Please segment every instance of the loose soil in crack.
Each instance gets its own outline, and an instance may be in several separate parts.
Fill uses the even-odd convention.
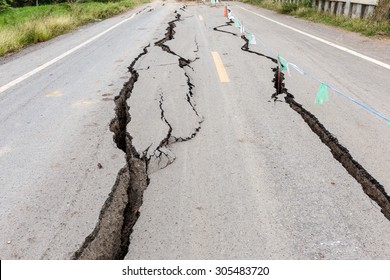
[[[127,131],[127,125],[130,123],[131,119],[127,102],[131,95],[135,84],[138,80],[139,74],[134,67],[137,61],[143,56],[147,54],[148,45],[133,61],[128,68],[131,75],[130,79],[124,86],[119,95],[115,97],[115,117],[110,124],[110,129],[114,134],[113,138],[118,148],[122,150],[125,154],[126,160],[126,166],[119,171],[116,181],[110,193],[101,210],[98,222],[91,234],[87,236],[83,244],[73,255],[71,259],[123,259],[127,255],[130,243],[130,236],[134,226],[140,214],[139,209],[142,204],[143,193],[149,184],[148,171],[148,165],[151,158],[146,158],[148,148],[140,156],[132,144],[132,137]],[[190,66],[193,61],[183,58],[171,50],[168,46],[164,45],[165,42],[174,38],[175,30],[174,32],[175,22],[180,20],[180,14],[176,14],[176,19],[168,23],[167,33],[163,39],[154,44],[160,47],[165,51],[178,57],[178,66],[183,69]],[[172,127],[166,119],[164,114],[163,103],[163,94],[160,99],[161,119],[170,127],[167,136],[161,142],[156,150],[160,152],[160,156],[165,153],[161,150],[163,146],[167,146],[170,142]],[[194,86],[191,82],[190,76],[184,71],[188,86],[187,101],[197,116],[199,115],[191,100]],[[201,120],[191,135],[185,138],[181,137],[180,138],[172,137],[172,142],[187,141],[195,137],[201,126]]]
[[[115,97],[115,110],[116,116],[111,122],[110,129],[114,134],[113,138],[118,148],[125,152],[126,160],[126,166],[120,170],[115,183],[108,198],[102,208],[99,217],[98,223],[93,231],[85,240],[80,249],[75,252],[72,259],[123,259],[127,255],[132,229],[139,216],[139,209],[142,204],[143,193],[149,183],[149,179],[147,175],[147,163],[145,157],[138,154],[132,144],[132,138],[126,130],[127,125],[131,119],[127,100],[130,96],[135,84],[138,79],[138,73],[134,68],[135,63],[143,56],[147,54],[147,47],[145,47],[141,53],[135,58],[129,67],[131,75],[130,79],[124,86],[119,95]]]

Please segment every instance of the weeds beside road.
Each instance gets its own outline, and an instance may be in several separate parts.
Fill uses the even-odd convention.
[[[0,12],[0,57],[12,52],[18,51],[27,46],[34,43],[43,42],[75,29],[80,26],[87,23],[105,19],[125,11],[143,3],[150,2],[149,0],[119,0],[115,2],[104,2],[66,3],[34,7],[10,8]],[[251,4],[283,13],[317,22],[342,28],[369,36],[378,35],[384,37],[390,38],[390,21],[386,20],[354,19],[341,16],[335,16],[325,13],[318,12],[316,9],[311,8],[311,0],[306,0],[298,3],[281,3],[270,0],[242,0],[242,2]]]
[[[275,2],[271,0],[242,0],[242,2],[254,5],[275,11],[284,14],[288,14],[297,17],[307,19],[312,21],[342,28],[351,31],[357,32],[367,36],[376,36],[390,37],[390,22],[387,20],[378,20],[374,21],[369,19],[362,19],[358,18],[354,19],[342,16],[335,16],[327,13],[319,12],[315,9],[311,8],[311,1],[309,0],[303,1],[299,3],[288,3],[290,2],[283,3]]]
[[[5,54],[17,51],[33,43],[43,42],[72,30],[84,24],[95,21],[102,20],[123,12],[140,4],[148,2],[150,0],[124,0],[116,2],[101,3],[99,2],[77,3],[68,3],[49,5],[34,7],[28,7],[9,9],[0,13],[0,56],[4,56]]]

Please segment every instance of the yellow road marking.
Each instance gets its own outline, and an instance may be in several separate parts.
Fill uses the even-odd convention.
[[[213,57],[216,68],[219,76],[220,82],[225,83],[231,82],[230,81],[226,71],[222,61],[218,53],[219,52],[211,52]]]
[[[55,91],[45,94],[46,97],[55,97],[62,96],[62,93],[59,91]]]
[[[5,154],[10,153],[12,151],[11,147],[7,146],[0,148],[0,157]]]
[[[80,100],[72,104],[72,107],[81,107],[79,108],[87,107],[97,102],[92,100],[82,99],[84,100]]]
[[[203,21],[203,19],[202,15],[198,15],[200,21]]]

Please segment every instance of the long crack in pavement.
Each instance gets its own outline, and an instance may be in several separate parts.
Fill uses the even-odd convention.
[[[233,21],[231,20],[225,23],[226,24],[220,25],[218,26],[213,28],[214,31],[216,31],[224,33],[230,34],[237,37],[237,34],[229,31],[221,30],[219,28],[228,26],[232,26]]]
[[[336,137],[327,130],[324,126],[312,113],[307,110],[299,103],[295,99],[285,86],[284,79],[284,75],[278,65],[272,69],[274,76],[273,82],[276,92],[272,94],[271,98],[275,101],[279,101],[278,96],[284,94],[285,102],[289,104],[290,108],[300,115],[310,128],[330,150],[334,158],[339,161],[348,173],[362,186],[364,193],[380,207],[383,215],[390,221],[390,198],[385,189],[366,169],[353,158],[348,149],[341,145]],[[267,58],[277,64],[278,60],[261,53],[249,50],[249,41],[244,35],[240,37],[246,42],[240,49],[246,52]],[[215,27],[214,31],[226,33],[236,36],[235,33],[217,29],[220,27],[231,26],[232,20],[224,25]]]
[[[180,68],[184,70],[184,74],[187,80],[188,91],[186,94],[186,99],[188,103],[191,107],[194,112],[199,119],[198,123],[193,132],[189,136],[185,137],[177,137],[172,135],[173,128],[165,116],[163,105],[164,100],[162,92],[160,95],[160,101],[161,119],[167,124],[169,128],[167,136],[162,140],[160,144],[157,148],[153,156],[158,158],[162,155],[167,155],[161,151],[161,148],[170,144],[177,142],[184,142],[193,139],[197,134],[201,128],[201,125],[203,121],[203,117],[201,117],[196,108],[193,101],[193,90],[194,86],[189,75],[186,71],[185,67],[191,67],[190,64],[198,59],[198,57],[193,60],[187,59],[179,55],[173,51],[170,47],[165,44],[166,42],[174,39],[175,32],[176,22],[181,20],[181,15],[176,13],[176,18],[168,23],[167,32],[165,33],[165,37],[155,43],[155,46],[159,47],[164,51],[170,54],[178,57],[178,64]],[[195,42],[197,49],[195,52],[198,52],[198,46],[195,39]],[[182,7],[185,9],[185,6]]]
[[[188,90],[186,94],[186,100],[194,112],[199,118],[198,125],[191,134],[186,137],[178,137],[172,136],[173,127],[166,118],[163,105],[164,101],[163,93],[160,93],[159,105],[161,112],[161,120],[167,124],[169,128],[167,135],[160,143],[152,155],[148,157],[148,148],[140,154],[136,150],[132,142],[133,138],[127,130],[127,126],[131,120],[128,102],[139,76],[138,72],[134,67],[138,60],[143,56],[147,55],[150,45],[146,46],[140,54],[133,60],[128,69],[131,74],[129,81],[125,83],[119,95],[115,97],[115,117],[110,124],[110,129],[114,134],[113,138],[118,148],[125,153],[126,165],[120,170],[110,193],[101,210],[97,224],[91,234],[87,236],[80,248],[73,254],[72,259],[124,259],[128,252],[132,230],[140,214],[139,210],[143,201],[143,193],[149,184],[148,169],[152,157],[156,157],[161,161],[162,154],[171,158],[172,156],[165,152],[164,148],[173,143],[187,141],[194,138],[200,129],[203,121],[194,104],[193,97],[193,90],[194,86],[189,75],[185,70],[194,60],[185,59],[174,52],[163,43],[174,39],[175,22],[180,20],[180,14],[176,14],[176,19],[168,23],[167,33],[163,39],[156,42],[155,46],[161,47],[165,51],[178,57],[178,66],[182,69],[187,80]],[[174,161],[173,157],[164,167]]]
[[[299,114],[311,129],[330,150],[334,158],[341,163],[345,169],[362,187],[365,194],[378,204],[381,209],[382,214],[390,221],[390,198],[381,184],[360,164],[354,159],[347,148],[340,144],[337,138],[327,130],[321,122],[310,112],[303,107],[300,103],[296,102],[293,95],[285,88],[284,82],[284,74],[279,69],[278,65],[274,70],[275,74],[274,83],[276,91],[272,96],[276,101],[278,95],[285,94],[285,100],[293,110]]]
[[[127,123],[131,120],[127,100],[131,95],[134,85],[138,81],[139,74],[134,68],[135,63],[143,56],[147,54],[148,45],[133,61],[128,68],[131,74],[129,81],[123,87],[119,95],[115,97],[115,111],[116,115],[110,124],[110,129],[114,134],[113,138],[118,148],[122,150],[126,156],[126,166],[119,171],[116,181],[110,193],[101,210],[97,224],[95,228],[89,236],[87,236],[83,244],[73,255],[71,259],[123,259],[127,253],[129,244],[129,238],[133,227],[139,216],[139,209],[142,203],[142,195],[149,182],[147,174],[147,162],[144,156],[140,156],[136,151],[132,144],[132,137],[126,130]]]

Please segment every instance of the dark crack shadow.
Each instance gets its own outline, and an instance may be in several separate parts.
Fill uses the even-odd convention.
[[[138,70],[146,70],[150,68],[135,70],[135,65],[140,58],[148,53],[149,44],[132,62],[128,68],[131,75],[130,79],[124,85],[118,96],[115,97],[115,116],[109,126],[113,134],[113,138],[118,148],[125,153],[126,164],[119,172],[113,187],[100,212],[98,221],[94,229],[86,238],[78,250],[73,254],[72,259],[76,260],[83,259],[124,259],[128,252],[130,243],[130,237],[134,226],[140,214],[139,210],[143,200],[143,193],[149,184],[148,171],[152,156],[157,158],[159,168],[167,166],[175,160],[175,156],[167,149],[168,145],[175,142],[187,141],[195,137],[201,127],[202,119],[190,136],[177,138],[172,135],[172,127],[166,118],[163,104],[164,98],[161,92],[159,105],[161,112],[161,120],[165,122],[169,128],[167,134],[150,157],[147,157],[150,146],[140,155],[132,144],[132,137],[126,129],[131,120],[128,102],[139,76]],[[196,115],[200,117],[192,100],[194,86],[185,69],[187,67],[191,68],[190,64],[197,59],[191,60],[183,58],[172,51],[168,46],[164,45],[165,42],[174,38],[174,22],[180,20],[180,15],[175,11],[176,19],[168,23],[167,33],[163,39],[154,44],[165,51],[178,57],[178,66],[183,69],[188,84],[187,101]]]
[[[197,127],[194,130],[189,136],[185,137],[176,137],[172,134],[173,128],[172,126],[165,116],[165,111],[163,107],[164,100],[163,93],[160,93],[160,100],[159,105],[161,112],[161,120],[165,122],[169,128],[166,136],[160,143],[156,149],[153,153],[151,158],[158,160],[158,166],[160,166],[161,158],[162,157],[166,158],[164,162],[168,165],[163,165],[162,168],[164,168],[175,160],[175,157],[170,153],[162,150],[167,147],[171,144],[178,142],[183,142],[188,141],[194,138],[200,130],[203,119],[197,110],[193,100],[194,93],[193,90],[195,86],[191,81],[191,79],[186,70],[187,67],[193,70],[190,64],[200,58],[198,57],[192,60],[182,57],[172,50],[169,46],[165,44],[168,41],[175,39],[175,32],[176,22],[181,20],[181,14],[176,13],[175,19],[169,22],[168,23],[167,31],[162,39],[154,43],[164,51],[174,56],[178,57],[178,66],[182,69],[187,81],[188,90],[186,94],[186,99],[189,105],[193,111],[199,119]],[[195,52],[199,51],[199,47],[195,39],[197,48]]]
[[[225,33],[232,35],[237,37],[238,35],[235,33],[223,30],[220,30],[219,28],[228,26],[232,26],[233,20],[232,22],[231,20],[227,22],[223,25],[218,26],[213,28],[214,31]]]
[[[142,204],[143,193],[149,183],[149,179],[147,173],[147,161],[144,153],[142,156],[137,153],[132,143],[132,137],[127,131],[127,125],[131,119],[127,102],[138,79],[139,75],[134,66],[141,57],[147,54],[148,45],[133,61],[128,68],[131,75],[129,81],[125,83],[119,95],[115,97],[115,117],[110,124],[110,129],[114,134],[113,138],[118,148],[125,152],[126,166],[119,171],[116,181],[110,193],[101,210],[97,224],[91,234],[87,236],[80,248],[73,254],[72,259],[114,259],[118,260],[123,259],[127,255],[130,242],[130,237],[133,227],[139,216],[139,209]]]
[[[241,51],[242,50],[249,53],[255,54],[259,56],[264,57],[270,60],[275,63],[279,62],[274,58],[258,52],[253,51],[249,49],[249,40],[244,36],[246,35],[242,35],[241,37],[245,42],[245,44],[241,47]]]
[[[274,84],[275,92],[271,96],[271,100],[283,102],[279,98],[280,95],[284,95],[284,100],[295,112],[299,114],[309,127],[330,150],[333,156],[345,169],[362,187],[365,194],[380,207],[383,215],[390,221],[390,198],[385,189],[365,168],[354,159],[346,147],[340,144],[337,138],[327,130],[323,124],[310,112],[295,100],[294,95],[290,94],[285,86],[285,82],[284,74],[278,65],[271,70],[274,72],[274,77],[272,81]],[[246,42],[241,48],[241,50],[268,59],[277,64],[278,63],[277,59],[271,57],[255,51],[249,50],[249,41],[244,35],[240,37]],[[229,32],[223,31],[216,29],[220,27],[232,25],[228,23],[217,27],[213,30],[236,35]]]
[[[307,110],[299,103],[295,99],[285,86],[284,81],[284,74],[279,71],[279,66],[273,69],[275,73],[274,82],[274,87],[276,91],[272,96],[273,100],[278,100],[279,95],[284,94],[285,101],[295,112],[299,114],[309,127],[330,150],[333,156],[345,169],[362,187],[365,194],[380,207],[382,213],[390,222],[390,197],[386,192],[384,186],[379,183],[363,166],[354,159],[347,148],[340,144],[337,138],[331,133],[325,127],[318,119],[317,117]]]

